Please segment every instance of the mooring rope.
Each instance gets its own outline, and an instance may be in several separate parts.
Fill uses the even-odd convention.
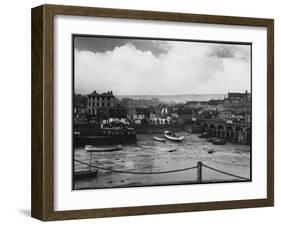
[[[245,180],[249,180],[249,178],[242,177],[237,175],[233,174],[220,170],[214,168],[204,164],[201,165],[209,169],[223,174],[234,177]]]
[[[116,170],[108,168],[102,167],[87,163],[80,161],[76,159],[73,160],[82,164],[87,165],[87,166],[95,168],[104,170],[118,173],[133,174],[161,174],[172,173],[176,172],[185,171],[197,168],[197,166],[190,167],[186,168],[179,169],[166,171],[150,172],[144,172],[130,171],[120,170]]]
[[[143,174],[141,175],[147,174],[145,175],[154,174],[163,174],[179,172],[194,169],[199,167],[197,166],[190,167],[178,169],[165,171],[151,172],[144,172],[132,171],[120,170],[116,170],[104,167],[102,167],[92,164],[86,163],[76,159],[73,160],[81,164],[98,169],[119,173],[132,174]],[[209,169],[220,173],[223,174],[241,179],[245,180],[249,180],[249,178],[247,178],[233,174],[220,170],[214,168],[204,164],[201,165]]]

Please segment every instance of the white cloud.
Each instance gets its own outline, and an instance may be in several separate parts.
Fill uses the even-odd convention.
[[[243,91],[250,88],[250,62],[239,57],[227,58],[212,57],[209,53],[211,48],[218,44],[197,43],[187,42],[170,42],[168,52],[157,57],[153,55],[150,51],[142,51],[137,49],[134,45],[128,44],[103,53],[86,51],[81,51],[75,50],[75,93],[87,94],[95,90],[102,92],[113,90],[114,94],[123,95],[143,95],[147,94],[156,95],[166,94],[213,93],[225,93],[228,91]],[[242,46],[234,51],[245,51],[250,54],[250,46]],[[233,56],[240,56],[241,52],[235,52]]]

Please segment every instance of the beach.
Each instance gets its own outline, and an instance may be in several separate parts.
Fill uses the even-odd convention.
[[[249,145],[243,145],[228,143],[225,145],[214,145],[206,140],[199,138],[197,134],[190,134],[186,132],[180,132],[176,134],[185,136],[185,139],[181,142],[166,141],[165,143],[154,140],[152,136],[163,137],[163,134],[137,134],[137,143],[132,145],[124,145],[121,151],[93,153],[91,155],[92,171],[96,166],[104,169],[98,169],[98,176],[85,179],[75,179],[73,182],[73,189],[84,189],[103,188],[124,187],[147,186],[188,184],[197,183],[197,168],[177,172],[158,174],[131,174],[112,171],[153,173],[181,169],[196,166],[200,160],[205,165],[206,165],[224,172],[251,179],[251,150]],[[202,183],[227,182],[246,181],[243,179],[234,177],[203,167],[202,170]],[[74,158],[82,162],[90,163],[90,154],[82,147],[74,149]],[[74,171],[89,170],[89,166],[74,161]]]

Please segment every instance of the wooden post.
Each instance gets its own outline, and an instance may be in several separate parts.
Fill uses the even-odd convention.
[[[91,173],[92,169],[92,165],[91,167],[92,161],[92,152],[90,152],[90,163],[89,170]]]
[[[197,183],[202,183],[202,163],[200,160],[197,164]]]

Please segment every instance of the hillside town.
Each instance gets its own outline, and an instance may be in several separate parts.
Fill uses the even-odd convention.
[[[186,101],[186,103],[172,103],[160,102],[157,98],[145,99],[135,99],[127,97],[120,99],[115,96],[112,91],[101,93],[94,91],[88,95],[75,95],[74,104],[74,125],[95,125],[102,128],[116,126],[116,125],[133,127],[136,131],[136,133],[157,132],[165,127],[182,128],[192,133],[197,133],[208,132],[209,135],[223,137],[231,141],[243,144],[250,144],[251,102],[251,94],[247,90],[243,93],[229,92],[221,99],[211,99],[207,101]]]
[[[198,119],[217,119],[231,122],[250,123],[251,109],[251,95],[246,89],[245,93],[235,93],[229,92],[225,98],[216,100],[212,99],[208,101],[187,101],[186,103],[176,104],[162,103],[156,99],[137,100],[130,98],[124,98],[119,100],[114,96],[112,91],[100,94],[95,91],[86,96],[78,95],[75,96],[74,105],[74,113],[75,123],[101,123],[117,122],[133,124],[153,124],[157,125],[177,123],[183,124]]]

